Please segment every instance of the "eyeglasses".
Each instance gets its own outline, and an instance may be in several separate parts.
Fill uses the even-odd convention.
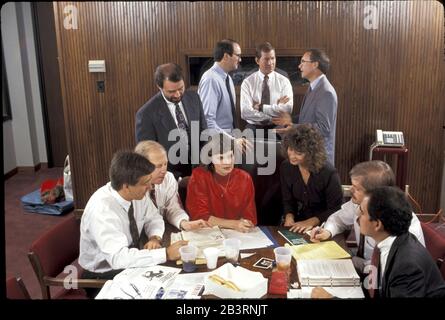
[[[306,63],[307,62],[311,62],[311,63],[315,61],[306,61],[308,60],[301,59],[301,63],[300,64]]]
[[[236,57],[241,58],[241,54],[233,53],[233,55],[238,56]]]

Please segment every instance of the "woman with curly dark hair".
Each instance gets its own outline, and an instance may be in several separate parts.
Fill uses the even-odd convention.
[[[286,152],[288,159],[282,162],[280,171],[284,210],[284,215],[283,220],[284,226],[289,227],[291,231],[303,233],[324,222],[331,214],[339,209],[343,201],[343,194],[340,179],[336,169],[327,161],[326,152],[322,135],[316,128],[309,124],[303,124],[295,127],[285,136],[283,143],[284,151]]]

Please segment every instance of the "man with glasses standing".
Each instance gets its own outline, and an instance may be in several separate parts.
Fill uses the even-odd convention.
[[[208,129],[213,130],[212,134],[222,132],[230,133],[234,129],[239,127],[236,114],[236,99],[234,83],[229,73],[237,69],[241,60],[241,49],[239,44],[235,40],[227,39],[217,43],[214,52],[214,58],[215,62],[213,66],[203,74],[198,87],[198,93],[203,104],[204,115],[207,121]]]
[[[335,166],[335,139],[337,111],[337,95],[335,90],[325,75],[328,70],[331,62],[325,52],[319,49],[310,49],[303,55],[299,67],[302,77],[310,81],[310,85],[304,97],[298,119],[292,119],[289,113],[282,113],[277,117],[273,119],[273,123],[277,125],[282,125],[286,127],[282,129],[275,129],[279,133],[286,133],[292,122],[299,124],[310,123],[317,127],[320,131],[324,138],[328,159]]]

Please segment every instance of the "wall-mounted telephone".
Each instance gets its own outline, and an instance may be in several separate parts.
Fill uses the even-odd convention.
[[[403,133],[399,131],[388,131],[376,130],[376,144],[377,146],[398,147],[404,146],[404,140]]]

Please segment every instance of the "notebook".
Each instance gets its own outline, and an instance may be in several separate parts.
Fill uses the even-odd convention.
[[[303,259],[340,259],[349,258],[352,256],[347,252],[334,241],[325,241],[325,242],[306,244],[299,245],[295,245],[291,246],[293,252],[293,256],[296,260]]]
[[[304,239],[303,235],[293,232],[287,229],[279,229],[278,232],[284,239],[292,245],[296,245],[305,244],[308,242]]]

